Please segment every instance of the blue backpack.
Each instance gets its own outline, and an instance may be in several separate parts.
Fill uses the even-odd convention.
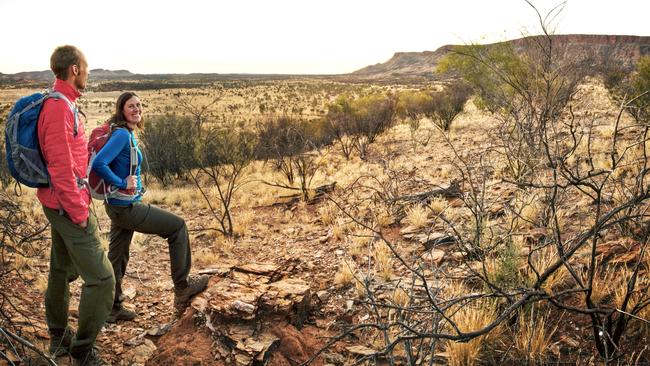
[[[38,138],[37,128],[39,116],[44,101],[50,98],[63,99],[70,107],[74,114],[74,135],[77,136],[78,119],[77,108],[61,93],[48,90],[44,92],[22,97],[18,100],[9,115],[6,123],[5,136],[6,155],[8,167],[11,174],[19,183],[35,188],[49,186],[49,175],[41,153]]]

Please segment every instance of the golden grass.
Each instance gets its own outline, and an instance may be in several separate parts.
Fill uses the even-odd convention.
[[[355,279],[354,283],[355,287],[355,295],[359,298],[363,298],[367,296],[368,292],[368,291],[365,286],[364,280],[365,276],[364,277],[360,277],[356,279]]]
[[[338,270],[334,277],[334,282],[337,286],[342,287],[347,286],[353,282],[354,278],[354,274],[356,270],[356,266],[352,260],[348,260],[342,259],[339,265]]]
[[[406,290],[400,287],[397,287],[393,292],[392,299],[395,305],[403,308],[407,307],[410,302],[410,297]]]
[[[40,294],[44,295],[47,289],[48,283],[48,276],[46,275],[37,274],[32,285]]]
[[[447,209],[448,205],[448,203],[446,199],[438,197],[434,197],[429,203],[428,206],[432,214],[436,215],[440,215],[442,213]]]
[[[424,207],[420,205],[414,205],[407,209],[406,216],[404,221],[410,225],[416,228],[422,228],[428,225],[429,222],[428,217],[429,210]]]
[[[392,266],[393,260],[393,254],[389,247],[383,242],[379,242],[374,244],[373,257],[374,257],[376,270],[379,277],[386,281],[388,281],[392,278],[393,274],[393,270]]]
[[[353,257],[360,257],[367,251],[369,252],[372,241],[372,233],[366,230],[362,230],[351,233],[346,236],[346,241],[348,244],[348,254]]]
[[[246,234],[250,230],[252,223],[259,217],[254,210],[241,210],[234,214],[233,215],[233,230],[234,234],[238,236],[242,236]]]
[[[386,227],[394,223],[395,219],[393,215],[386,210],[381,210],[380,212],[375,215],[375,222],[378,227]]]
[[[514,345],[518,355],[529,361],[538,362],[545,360],[548,354],[550,348],[553,343],[552,338],[557,329],[557,325],[550,330],[549,320],[550,312],[540,314],[535,311],[534,304],[529,316],[523,311],[519,312],[517,331],[514,336]]]
[[[466,342],[447,341],[445,351],[448,358],[448,364],[452,366],[463,366],[479,364],[482,360],[482,354],[486,350],[488,345],[495,341],[502,334],[502,327],[497,327],[490,332]],[[496,317],[496,304],[490,300],[481,300],[476,302],[462,306],[451,317],[461,331],[466,332],[476,331],[483,328],[492,322]]]
[[[213,248],[205,248],[201,249],[193,255],[193,260],[194,264],[198,267],[205,267],[219,262],[220,256],[216,251],[214,246]]]
[[[609,266],[603,267],[596,261],[596,272],[595,272],[592,286],[591,299],[595,304],[600,304],[609,297],[616,288],[615,284],[620,281],[621,274],[618,269]],[[583,283],[587,283],[589,274],[588,267],[584,267],[580,272]]]
[[[339,210],[337,206],[332,202],[328,202],[318,207],[317,211],[319,218],[322,224],[326,225],[330,225],[334,223],[336,219]]]
[[[219,236],[215,241],[215,246],[221,250],[224,254],[231,255],[236,244],[236,239],[227,237]]]
[[[130,246],[130,250],[134,252],[140,252],[144,250],[144,246],[148,239],[148,234],[144,234],[136,232],[135,231]]]
[[[554,246],[550,245],[536,251],[531,254],[531,263],[540,275],[559,259],[559,256],[557,250]],[[554,273],[549,276],[542,286],[542,289],[550,293],[557,288],[566,282],[570,275],[565,266],[560,266]],[[530,268],[527,273],[530,285],[531,284],[538,279],[537,278]]]

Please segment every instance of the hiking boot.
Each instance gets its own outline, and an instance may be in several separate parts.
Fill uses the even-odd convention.
[[[120,320],[132,321],[138,314],[134,311],[121,306],[117,307],[113,307],[110,314],[106,321],[108,323],[114,323]]]
[[[65,355],[69,353],[69,349],[73,338],[74,338],[75,332],[72,328],[66,327],[62,332],[58,331],[50,332],[50,339],[49,352],[51,356],[55,358]]]
[[[108,365],[101,358],[96,348],[92,348],[77,355],[73,356],[73,366],[99,366]]]
[[[192,296],[203,291],[207,286],[209,278],[207,275],[201,275],[199,276],[189,276],[187,279],[187,285],[183,288],[175,288],[174,293],[175,297],[174,300],[174,304],[177,309],[185,307]]]

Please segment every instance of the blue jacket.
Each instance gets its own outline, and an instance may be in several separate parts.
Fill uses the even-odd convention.
[[[127,206],[133,202],[141,200],[142,184],[140,173],[140,168],[142,161],[142,154],[135,137],[133,131],[129,131],[125,128],[118,128],[113,131],[109,139],[96,156],[92,168],[106,183],[124,189],[127,187],[126,179],[130,174],[130,147],[129,140],[132,140],[137,151],[138,161],[135,173],[137,180],[136,192],[139,194],[132,200],[127,201],[115,198],[108,198],[108,204],[119,206]]]

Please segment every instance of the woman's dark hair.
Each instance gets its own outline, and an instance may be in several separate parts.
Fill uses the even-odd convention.
[[[116,102],[114,114],[109,118],[108,123],[116,127],[124,127],[128,128],[126,119],[123,114],[123,110],[125,105],[127,101],[133,97],[139,97],[136,93],[128,91],[129,92],[123,92],[118,98]],[[143,129],[144,125],[143,118],[137,124],[138,129]]]

